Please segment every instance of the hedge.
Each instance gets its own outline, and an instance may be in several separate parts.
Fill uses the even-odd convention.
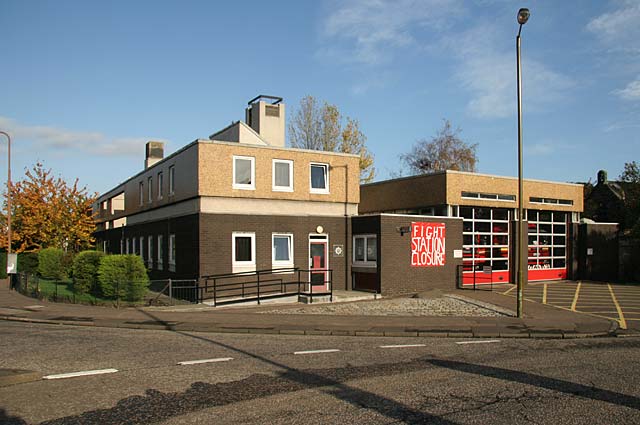
[[[98,271],[98,279],[101,291],[104,296],[112,298],[125,299],[129,301],[137,301],[142,300],[147,291],[149,284],[146,268],[141,257],[134,255],[109,255],[102,257]]]
[[[47,248],[40,251],[38,255],[38,272],[42,278],[54,280],[64,280],[68,275],[65,265],[65,255],[62,249],[56,248]]]
[[[77,294],[86,294],[90,292],[97,296],[98,282],[98,269],[104,253],[96,251],[83,251],[76,255],[73,261],[73,291]]]
[[[18,254],[18,265],[17,272],[25,272],[31,274],[37,274],[38,268],[38,254],[34,252],[24,252]],[[7,255],[6,251],[4,252],[0,252],[0,279],[4,279],[7,277],[6,270],[6,265]]]

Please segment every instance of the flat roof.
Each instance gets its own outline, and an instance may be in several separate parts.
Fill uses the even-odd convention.
[[[474,176],[479,176],[502,179],[513,180],[518,180],[518,177],[496,175],[481,173],[450,170],[443,171],[440,171],[424,174],[400,177],[361,185],[361,187],[373,186],[398,181],[425,178],[446,174],[458,174]],[[584,186],[580,183],[575,183],[561,182],[546,180],[524,178],[523,181],[547,183],[560,185],[577,186]]]

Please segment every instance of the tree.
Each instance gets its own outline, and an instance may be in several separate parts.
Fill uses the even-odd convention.
[[[440,171],[449,170],[464,171],[475,172],[478,161],[476,151],[478,144],[468,144],[458,137],[461,131],[459,128],[453,130],[449,120],[444,120],[443,128],[438,131],[436,135],[429,140],[423,139],[416,142],[409,153],[400,156],[401,160],[409,169],[410,174],[423,174]]]
[[[77,178],[72,186],[60,177],[54,178],[50,169],[46,170],[41,163],[37,163],[31,170],[26,170],[24,179],[11,185],[12,205],[12,246],[16,252],[31,252],[50,247],[60,248],[66,251],[76,252],[90,247],[94,241],[92,234],[96,228],[91,211],[91,206],[97,195],[88,195],[86,187],[79,187]],[[2,231],[0,245],[6,245],[6,231]],[[6,228],[6,218],[3,214],[2,219],[3,228]]]
[[[624,164],[624,169],[622,173],[619,177],[619,181],[630,183],[640,183],[640,169],[636,161],[632,161],[632,162]]]
[[[624,202],[625,212],[625,226],[633,237],[640,238],[640,169],[636,161],[632,161],[624,164],[624,169],[622,173],[618,178],[623,186],[625,194]]]
[[[370,181],[375,177],[374,155],[366,149],[366,137],[360,129],[358,121],[347,117],[344,127],[342,117],[337,106],[324,102],[321,106],[314,96],[309,95],[301,99],[299,109],[294,113],[289,126],[289,142],[292,148],[306,149],[356,154],[360,156],[360,182],[365,183]]]

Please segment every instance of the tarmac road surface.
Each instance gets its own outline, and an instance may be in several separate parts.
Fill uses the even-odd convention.
[[[634,337],[561,340],[523,339],[473,339],[403,338],[225,334],[56,326],[0,321],[0,368],[15,368],[39,371],[47,378],[70,372],[103,371],[94,375],[52,379],[0,387],[0,424],[99,424],[155,423],[172,424],[340,424],[434,423],[439,424],[527,424],[640,423],[640,339]]]

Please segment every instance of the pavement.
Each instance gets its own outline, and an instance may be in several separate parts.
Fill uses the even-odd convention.
[[[396,310],[386,314],[379,306],[386,300],[394,300],[393,305],[410,303],[398,303],[398,298],[349,301],[350,291],[340,291],[342,311],[318,312],[319,304],[267,305],[218,308],[207,306],[133,307],[119,308],[58,303],[36,300],[10,290],[5,282],[0,281],[0,320],[75,326],[229,333],[252,333],[269,334],[409,337],[502,338],[580,338],[640,335],[637,331],[621,330],[617,321],[526,300],[523,306],[524,317],[518,318],[514,315],[515,299],[495,290],[452,290],[444,294],[438,291],[422,294],[423,299],[446,299],[465,306],[458,315],[450,310],[445,316],[419,315]],[[17,371],[13,373],[8,369],[1,369],[0,386],[31,379],[40,379],[29,371]],[[494,313],[479,316],[471,307]],[[369,298],[353,293],[354,297]],[[358,312],[349,315],[349,310]],[[369,315],[362,311],[373,311]]]

